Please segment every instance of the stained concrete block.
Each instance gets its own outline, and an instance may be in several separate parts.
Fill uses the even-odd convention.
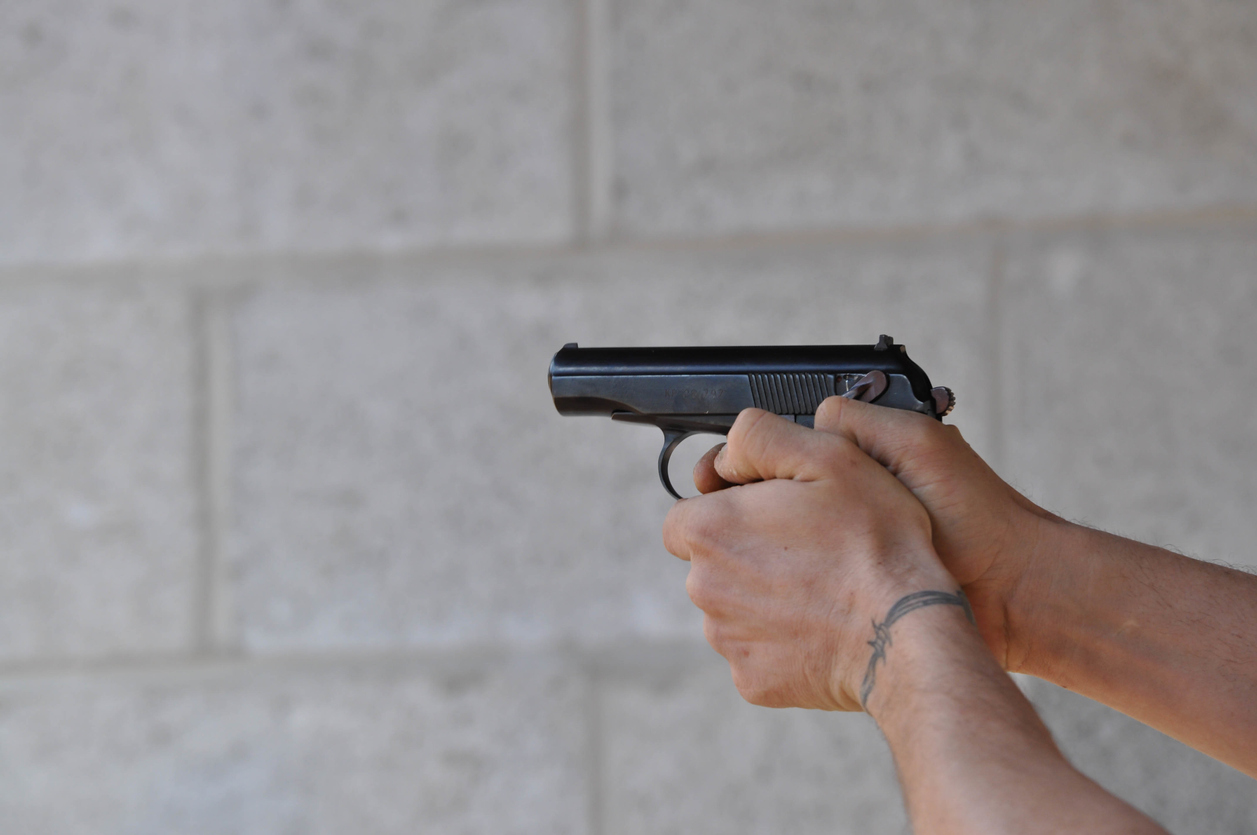
[[[1257,830],[1257,784],[1253,779],[1198,752],[1122,714],[1079,695],[1038,679],[1028,679],[1027,693],[1065,754],[1075,766],[1110,791],[1153,817],[1174,835],[1205,835],[1209,833],[1239,833]]]
[[[607,835],[690,833],[833,833],[908,832],[902,801],[888,749],[873,721],[863,714],[764,709],[744,703],[733,687],[726,662],[712,655],[714,660],[677,675],[606,679],[599,697],[603,731],[602,801]]]
[[[1257,232],[1251,226],[1213,230],[1119,232],[1064,236],[1015,248],[1008,265],[1005,406],[1010,476],[1039,502],[1073,519],[1206,558],[1256,567],[1257,445],[1257,349],[1250,336],[1257,314]]]
[[[0,291],[0,541],[0,661],[180,649],[190,642],[198,541],[194,469],[192,323],[188,304],[181,294],[135,285],[91,285],[81,282],[17,283],[11,275]]]
[[[550,665],[503,667],[435,676],[401,663],[397,670],[340,668],[297,671],[191,672],[153,679],[39,682],[0,688],[0,812],[7,831],[46,835],[311,833],[585,833],[587,821],[583,685]]]
[[[506,258],[456,266],[423,260],[367,259],[285,268],[302,278],[288,283],[281,268],[238,308],[234,321],[238,374],[230,564],[237,639],[259,652],[291,647],[397,645],[450,646],[469,641],[605,643],[631,639],[702,639],[699,618],[683,590],[685,567],[661,547],[660,525],[671,503],[653,473],[661,439],[657,430],[590,418],[562,418],[554,410],[544,376],[551,356],[562,344],[626,345],[872,342],[882,330],[896,336],[933,377],[959,391],[958,422],[982,448],[990,432],[985,397],[993,390],[985,321],[987,253],[980,243],[908,246],[854,245],[657,254],[628,251],[559,259]]]
[[[723,0],[612,3],[610,114],[614,184],[611,225],[627,234],[656,235],[845,225],[866,226],[1175,209],[1237,202],[1252,206],[1257,189],[1257,103],[1250,80],[1257,76],[1257,6],[1225,0],[1134,2],[983,3],[976,0],[923,0],[911,3]]]
[[[322,0],[256,3],[135,0],[106,6],[77,0],[49,3],[21,0],[6,4],[0,60],[0,257],[7,261],[72,259],[215,251],[389,247],[470,242],[551,241],[568,237],[572,227],[571,133],[574,11],[569,0],[387,3],[380,0],[348,4]]]

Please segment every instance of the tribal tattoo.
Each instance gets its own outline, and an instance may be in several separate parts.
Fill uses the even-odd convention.
[[[861,687],[860,698],[861,704],[867,707],[868,700],[874,686],[877,663],[885,661],[887,648],[892,644],[890,627],[901,618],[918,609],[934,605],[953,605],[961,607],[970,623],[975,623],[973,612],[962,590],[952,593],[940,591],[928,590],[913,593],[905,596],[892,605],[885,618],[881,623],[873,622],[874,639],[868,642],[872,648],[872,652]]]

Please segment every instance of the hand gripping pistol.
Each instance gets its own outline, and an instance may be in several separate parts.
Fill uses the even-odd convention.
[[[817,407],[829,396],[841,396],[889,407],[920,412],[940,420],[954,408],[955,396],[947,387],[932,387],[927,375],[890,336],[882,335],[876,345],[832,346],[708,347],[654,348],[582,348],[570,342],[553,357],[549,369],[549,387],[557,410],[564,415],[598,415],[625,422],[653,425],[662,430],[665,439],[657,462],[659,479],[670,495],[681,498],[670,482],[667,463],[680,442],[695,434],[728,434],[740,411],[754,406],[812,428]]]

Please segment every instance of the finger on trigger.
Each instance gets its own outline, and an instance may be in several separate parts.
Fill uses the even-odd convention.
[[[715,467],[715,460],[725,444],[721,443],[710,450],[695,464],[693,472],[694,483],[699,492],[704,494],[727,488],[733,485],[720,476]]]

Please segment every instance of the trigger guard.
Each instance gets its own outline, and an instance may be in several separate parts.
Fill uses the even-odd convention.
[[[668,467],[672,454],[681,443],[694,435],[705,434],[700,432],[671,432],[664,430],[664,445],[660,453],[658,461],[658,474],[661,482],[667,492],[678,501],[684,498],[674,489],[669,476]]]

